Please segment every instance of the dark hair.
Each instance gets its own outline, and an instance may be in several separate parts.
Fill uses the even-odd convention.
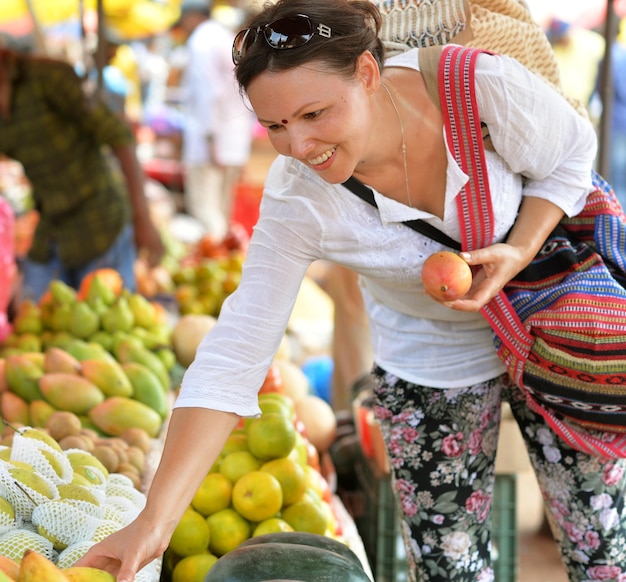
[[[356,60],[364,51],[370,51],[382,70],[384,59],[384,47],[379,37],[381,25],[381,16],[376,6],[367,0],[279,0],[274,4],[267,4],[248,21],[247,27],[256,28],[284,17],[299,14],[307,15],[316,25],[323,24],[331,28],[332,36],[327,38],[316,35],[306,44],[298,48],[283,50],[272,49],[262,38],[257,38],[235,69],[236,77],[241,89],[245,92],[252,81],[260,74],[266,71],[276,72],[291,69],[315,60],[325,63],[330,69],[347,76],[353,76],[356,72]]]

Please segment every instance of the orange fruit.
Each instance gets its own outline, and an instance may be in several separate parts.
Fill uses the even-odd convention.
[[[209,527],[204,517],[199,513],[191,508],[188,508],[177,525],[170,540],[169,547],[177,556],[184,557],[200,553],[206,551],[209,545],[210,537],[210,532]]]
[[[233,452],[240,451],[248,451],[247,438],[243,430],[235,429],[229,436],[220,454],[224,457]]]
[[[218,559],[217,556],[210,553],[201,553],[188,556],[177,562],[173,569],[171,578],[172,582],[204,582],[206,576],[208,572]]]
[[[217,556],[221,556],[234,549],[250,537],[251,529],[249,522],[234,509],[229,508],[218,511],[205,519],[209,526],[211,537],[209,545],[209,550]]]
[[[77,298],[80,300],[84,300],[87,298],[92,281],[96,276],[101,279],[102,282],[113,291],[116,296],[119,296],[123,288],[123,280],[120,274],[115,269],[109,268],[100,268],[88,273],[82,280],[78,289]]]
[[[283,509],[281,513],[281,518],[297,531],[306,532],[321,535],[325,534],[328,524],[326,512],[319,501],[316,501],[309,497],[305,496],[303,498]]]
[[[219,473],[225,476],[234,484],[245,474],[251,471],[258,470],[262,463],[250,451],[236,451],[224,457],[220,463],[219,468]]]
[[[233,485],[227,477],[220,473],[208,473],[193,497],[191,504],[193,508],[202,515],[206,517],[222,509],[229,507],[231,500]]]
[[[307,488],[307,476],[305,470],[302,465],[295,460],[289,457],[283,457],[269,461],[261,466],[261,471],[266,471],[275,477],[281,485],[283,496],[283,506],[289,505],[300,499],[304,494]]]
[[[449,251],[443,251],[432,254],[425,260],[422,270],[422,280],[426,291],[438,301],[451,301],[463,296],[469,291],[472,283],[472,273],[468,264],[456,253]]]
[[[292,421],[281,414],[275,413],[267,413],[258,418],[253,419],[246,425],[246,433],[248,440],[248,446],[251,453],[257,458],[266,461],[274,458],[287,457],[296,444],[296,431]]]
[[[295,409],[294,402],[292,398],[285,394],[277,392],[267,392],[259,394],[258,400],[260,404],[264,402],[277,402],[282,405],[284,409],[288,410],[288,417],[292,419]]]
[[[315,491],[319,498],[325,501],[330,502],[332,495],[329,483],[319,471],[314,469],[311,465],[306,465],[304,469],[306,476],[307,488]]]
[[[283,504],[283,495],[280,482],[270,473],[263,471],[252,471],[242,476],[234,485],[232,495],[232,504],[235,510],[246,519],[253,522],[260,522],[275,516],[280,510]]]
[[[263,521],[258,524],[253,531],[252,537],[254,537],[270,533],[287,532],[293,532],[294,530],[288,523],[281,519],[276,517],[274,517]]]

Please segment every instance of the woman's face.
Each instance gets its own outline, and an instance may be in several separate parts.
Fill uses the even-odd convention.
[[[329,183],[341,183],[351,176],[356,166],[367,155],[372,117],[371,96],[378,86],[378,69],[374,60],[369,53],[364,53],[360,58],[356,77],[348,78],[324,69],[322,64],[316,62],[283,72],[266,72],[255,78],[248,88],[248,97],[261,124],[268,129],[270,141],[279,154],[295,158],[310,167]]]

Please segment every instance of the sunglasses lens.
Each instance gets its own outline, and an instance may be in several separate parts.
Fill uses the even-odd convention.
[[[256,38],[256,30],[248,28],[241,31],[236,35],[232,49],[232,59],[235,64],[238,64],[245,54],[248,49],[253,43]]]
[[[301,15],[283,18],[276,21],[264,28],[264,35],[268,44],[274,48],[279,49],[287,49],[300,47],[307,43],[311,38],[313,34],[313,26],[311,21],[308,17]]]

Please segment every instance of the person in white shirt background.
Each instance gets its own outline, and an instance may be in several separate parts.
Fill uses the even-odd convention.
[[[561,217],[579,213],[593,187],[591,178],[597,143],[594,128],[565,98],[513,58],[479,53],[473,80],[480,119],[487,124],[495,150],[485,152],[495,224],[492,245],[460,254],[476,270],[470,292],[455,301],[440,303],[426,293],[420,277],[425,260],[445,246],[404,226],[403,221],[422,218],[457,241],[462,237],[456,200],[470,179],[456,162],[438,108],[430,99],[419,66],[417,48],[386,59],[379,10],[368,0],[281,0],[257,13],[237,36],[233,49],[237,77],[278,155],[268,173],[260,209],[237,290],[224,303],[218,321],[199,346],[195,360],[187,370],[168,427],[164,450],[143,510],[134,522],[92,548],[76,565],[106,568],[121,582],[131,582],[137,569],[163,553],[179,520],[240,418],[259,415],[258,393],[281,342],[302,281],[313,261],[327,260],[357,273],[371,332],[375,411],[387,447],[411,582],[492,582],[491,515],[501,402],[507,400],[523,435],[570,581],[622,579],[626,576],[625,459],[609,460],[570,448],[530,407],[523,393],[514,387],[495,351],[490,326],[480,311],[537,253]],[[341,184],[353,176],[372,188],[377,208],[360,199]]]
[[[186,213],[199,221],[205,231],[219,240],[224,237],[228,229],[234,196],[234,188],[250,156],[254,118],[239,93],[234,76],[231,49],[234,33],[211,15],[211,0],[184,0],[181,6],[180,27],[189,35],[186,43],[187,59],[182,82],[182,93],[184,118],[182,158],[185,168],[184,202]]]

